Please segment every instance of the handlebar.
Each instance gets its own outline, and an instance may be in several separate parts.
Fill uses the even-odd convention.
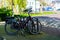
[[[27,8],[29,9],[25,9],[24,12],[28,12],[28,15],[31,11],[32,13],[32,8]]]

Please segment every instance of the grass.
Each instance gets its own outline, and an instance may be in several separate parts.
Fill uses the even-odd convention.
[[[52,12],[45,12],[41,13],[31,14],[31,16],[42,16],[46,15],[55,14]]]
[[[41,16],[53,14],[55,13],[53,12],[47,11],[49,12],[45,12],[41,13],[42,12],[36,13],[30,13],[31,16]],[[21,16],[28,16],[28,14],[26,13],[21,12],[20,15]]]
[[[34,35],[26,34],[26,36],[25,37],[20,34],[20,33],[14,36],[7,35],[4,30],[4,25],[0,25],[0,36],[2,36],[8,40],[60,40],[60,37],[56,36],[49,35],[45,33],[37,34],[39,35]]]

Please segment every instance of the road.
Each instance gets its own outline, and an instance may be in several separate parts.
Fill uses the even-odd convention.
[[[60,14],[52,14],[54,15],[49,15],[37,17],[43,26],[42,31],[46,33],[51,35],[55,35],[60,36]]]

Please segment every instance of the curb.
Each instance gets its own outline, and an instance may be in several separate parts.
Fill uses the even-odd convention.
[[[4,20],[3,22],[0,22],[0,25],[4,25],[5,24]]]

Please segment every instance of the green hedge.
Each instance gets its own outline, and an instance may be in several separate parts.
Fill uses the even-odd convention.
[[[0,21],[4,21],[6,16],[12,16],[12,10],[7,8],[0,8]]]

